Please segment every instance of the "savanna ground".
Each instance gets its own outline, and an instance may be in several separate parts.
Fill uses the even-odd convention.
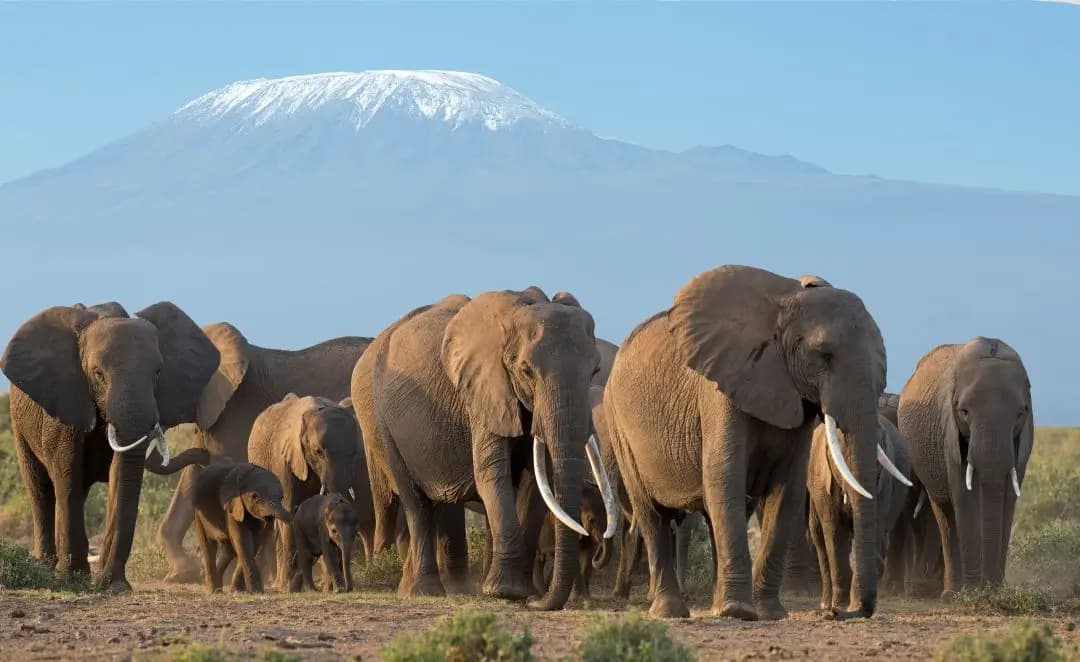
[[[0,651],[12,660],[56,658],[214,660],[235,657],[269,659],[379,659],[386,645],[400,635],[415,637],[436,627],[447,615],[469,610],[490,610],[508,634],[531,633],[533,656],[540,659],[575,659],[587,628],[627,610],[648,610],[641,580],[628,604],[608,599],[612,567],[594,577],[592,600],[573,599],[564,612],[538,613],[513,604],[471,596],[402,600],[392,592],[400,562],[392,552],[356,572],[357,585],[365,592],[344,595],[324,594],[207,595],[201,586],[163,585],[164,559],[154,540],[154,531],[168,503],[176,478],[146,475],[133,554],[128,569],[135,593],[111,597],[86,591],[85,585],[58,584],[55,590],[31,590],[12,587],[55,582],[17,548],[30,545],[31,521],[10,437],[6,396],[0,396],[0,603]],[[692,547],[693,618],[667,622],[668,635],[701,659],[790,659],[933,658],[958,637],[1012,636],[1024,624],[1047,625],[1066,656],[1080,649],[1080,459],[1080,429],[1040,428],[1017,514],[1009,564],[1009,587],[997,592],[964,596],[952,603],[884,596],[873,619],[844,622],[825,621],[815,612],[816,602],[812,597],[787,596],[791,619],[776,623],[745,623],[709,615],[711,553],[703,533],[699,532]],[[96,486],[87,505],[87,530],[98,531],[104,524],[104,486]],[[191,433],[181,428],[168,433],[174,449],[190,443]],[[1030,651],[1027,658],[955,655],[948,659],[1048,659]]]

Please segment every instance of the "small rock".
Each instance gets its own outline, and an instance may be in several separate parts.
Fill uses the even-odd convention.
[[[87,639],[87,633],[83,630],[77,630],[74,635],[76,640],[83,640]]]
[[[14,618],[22,618],[26,615],[23,609],[16,608],[10,611],[9,617]]]
[[[39,622],[43,622],[49,620],[55,619],[55,614],[51,612],[42,612],[38,618]]]
[[[35,630],[35,626],[32,624],[24,623],[20,625],[20,630],[26,632],[32,632]]]
[[[334,635],[324,632],[320,632],[317,636],[318,641],[333,641],[337,639]]]
[[[116,644],[120,643],[121,639],[117,636],[114,636],[109,639],[108,639],[106,643],[112,644]]]
[[[1071,621],[1066,624],[1066,630],[1070,632],[1075,630],[1076,628],[1076,623]]]

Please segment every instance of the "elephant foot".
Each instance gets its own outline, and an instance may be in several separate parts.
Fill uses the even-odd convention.
[[[733,618],[746,621],[756,621],[759,617],[758,612],[751,603],[729,600],[724,602],[720,609],[716,611],[717,615],[724,618]]]
[[[467,578],[458,578],[448,577],[443,583],[447,594],[456,595],[465,595],[472,594],[474,591]]]
[[[947,602],[951,602],[955,600],[959,594],[959,590],[945,589],[940,595],[940,600]]]
[[[115,578],[111,578],[107,576],[101,576],[93,583],[96,591],[110,595],[117,595],[131,593],[133,590],[129,582],[123,577]]]
[[[653,601],[649,611],[649,615],[656,618],[688,618],[690,614],[689,610],[683,598],[679,595],[671,593],[660,593]]]
[[[525,600],[531,596],[535,589],[531,577],[526,576],[525,573],[512,571],[510,564],[501,564],[493,563],[483,584],[482,591],[486,596],[515,601]]]
[[[202,580],[201,571],[197,565],[189,561],[186,561],[172,566],[164,578],[163,582],[177,584],[198,583]]]
[[[846,610],[842,610],[834,608],[824,615],[824,620],[841,621],[864,618],[870,618],[873,612],[868,612],[862,609]]]
[[[399,588],[399,595],[409,597],[432,596],[438,597],[446,594],[445,590],[437,573],[419,576],[408,585],[405,585]]]
[[[768,599],[756,601],[756,609],[758,620],[765,621],[773,621],[786,619],[789,615],[787,610],[783,606],[778,598]]]

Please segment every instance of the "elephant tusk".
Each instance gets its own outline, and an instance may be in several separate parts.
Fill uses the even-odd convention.
[[[845,506],[848,502],[848,498],[847,493],[846,491],[842,491],[842,501]]]
[[[837,427],[835,419],[830,414],[824,414],[828,450],[833,462],[844,481],[855,491],[870,501],[874,498],[856,479],[844,459],[837,433]]]
[[[1016,497],[1019,498],[1020,496],[1020,487],[1019,483],[1018,476],[1015,466],[1011,469],[1010,474],[1013,490]]]
[[[350,487],[347,492],[354,501],[356,497],[354,488]]]
[[[565,511],[557,502],[550,486],[546,470],[545,445],[540,437],[534,435],[533,454],[535,479],[544,503],[560,522],[581,536],[588,536],[587,530],[570,516]]]
[[[966,488],[969,492],[972,490],[973,472],[973,466],[969,461],[966,466],[966,473],[965,480]]]
[[[151,439],[148,445],[144,459],[148,459],[153,452],[154,448],[158,448],[162,456],[162,467],[168,466],[171,458],[170,451],[167,440],[164,433],[158,424],[150,434]]]
[[[319,494],[324,496],[327,492],[325,484],[324,484],[322,485],[321,485]]]
[[[154,430],[150,433],[141,437],[134,442],[124,447],[119,443],[115,426],[111,422],[107,426],[107,438],[110,446],[113,451],[122,453],[133,449],[145,441],[152,435],[160,431],[160,425],[155,425]]]
[[[926,502],[926,491],[921,491],[918,498],[913,514],[912,519],[916,519],[924,506]]]
[[[615,534],[618,527],[620,514],[615,499],[609,477],[603,464],[601,454],[595,436],[590,434],[585,448],[593,475],[600,489],[604,503],[607,526],[603,535],[603,539],[611,539]]]
[[[898,469],[881,446],[877,446],[877,461],[884,469],[905,486],[912,487],[913,483]]]

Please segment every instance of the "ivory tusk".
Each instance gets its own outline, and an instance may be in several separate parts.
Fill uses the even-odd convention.
[[[1019,498],[1020,496],[1020,487],[1019,483],[1018,476],[1015,466],[1011,469],[1010,474],[1013,490],[1016,497]]]
[[[119,443],[115,426],[110,422],[107,426],[107,437],[109,445],[113,451],[122,453],[131,450],[147,440],[150,435],[144,435],[134,442],[124,447]],[[155,426],[155,430],[159,428],[159,426]]]
[[[898,469],[881,446],[877,446],[877,461],[884,469],[905,486],[912,487],[913,483]]]
[[[869,500],[873,499],[872,495],[858,482],[845,461],[837,434],[837,426],[834,418],[828,414],[824,414],[828,450],[833,462],[844,481],[855,491]]]
[[[616,503],[609,477],[603,464],[601,454],[594,435],[590,435],[587,441],[586,448],[587,455],[593,475],[601,492],[604,504],[607,524],[603,537],[608,540],[614,536],[618,528],[620,512]]]
[[[320,495],[324,495],[328,492],[327,491],[324,483],[320,488]]]
[[[926,502],[926,491],[921,491],[918,498],[913,514],[912,519],[916,519],[924,506]]]
[[[533,454],[535,479],[544,503],[560,522],[581,536],[588,536],[586,529],[571,517],[565,511],[557,502],[551,489],[546,470],[545,445],[540,437],[534,435]]]
[[[965,480],[966,488],[969,492],[972,490],[973,472],[973,465],[968,461],[966,468],[966,473]]]
[[[354,488],[350,487],[348,490],[348,492],[350,496],[354,501],[356,497]]]

